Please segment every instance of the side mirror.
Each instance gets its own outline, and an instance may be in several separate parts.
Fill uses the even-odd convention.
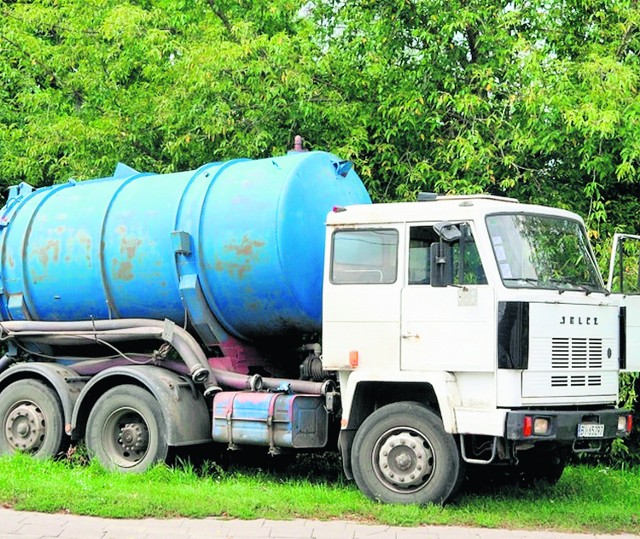
[[[430,245],[430,284],[434,287],[445,287],[453,283],[453,260],[451,247],[447,243],[441,242],[436,242]]]
[[[452,243],[458,240],[462,237],[462,233],[458,227],[454,224],[447,222],[441,222],[434,225],[434,229],[443,242]]]

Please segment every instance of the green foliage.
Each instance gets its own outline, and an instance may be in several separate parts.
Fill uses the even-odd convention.
[[[327,76],[315,62],[319,52],[310,38],[310,23],[297,15],[301,4],[285,0],[277,2],[252,2],[250,10],[244,2],[154,1],[131,3],[112,0],[96,0],[89,11],[81,1],[42,1],[0,4],[4,28],[0,36],[0,93],[0,164],[4,186],[25,181],[37,186],[66,181],[70,175],[80,179],[109,175],[119,160],[141,170],[168,171],[197,167],[206,162],[243,156],[258,157],[285,152],[299,130],[318,147],[331,145],[319,133],[338,133],[347,114],[340,109],[340,96],[328,85],[319,83]]]
[[[638,394],[640,390],[640,372],[622,373],[620,383],[620,406],[633,411],[633,428],[630,436],[628,440],[615,440],[609,453],[601,460],[606,463],[620,468],[637,467],[640,465],[640,428],[639,424],[640,418],[640,411],[638,408]]]
[[[367,118],[367,134],[354,149],[357,156],[376,171],[371,183],[378,198],[411,198],[419,190],[459,193],[483,192],[506,193],[528,200],[572,208],[586,215],[595,235],[606,225],[610,200],[630,191],[638,159],[637,146],[638,10],[624,2],[551,2],[539,0],[509,3],[507,7],[484,0],[454,1],[400,1],[360,0],[355,2],[319,1],[316,18],[323,23],[328,54],[343,76],[339,80],[346,98],[361,103],[361,118]]]

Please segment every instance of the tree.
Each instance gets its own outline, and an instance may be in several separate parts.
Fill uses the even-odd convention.
[[[638,164],[637,136],[638,19],[640,15],[636,5],[612,1],[517,1],[502,5],[485,0],[395,0],[359,0],[354,2],[320,1],[315,12],[330,62],[340,66],[338,84],[345,95],[364,109],[366,135],[361,138],[352,152],[372,170],[370,181],[380,198],[412,198],[418,190],[458,193],[487,192],[517,196],[523,200],[570,207],[586,216],[594,236],[617,225],[604,225],[611,210],[620,211],[620,203],[638,207],[628,199],[636,182],[635,171]],[[637,217],[624,224],[628,230],[637,227]]]
[[[159,172],[195,168],[207,162],[245,156],[258,157],[281,153],[290,147],[299,129],[319,148],[330,146],[332,136],[341,136],[348,113],[343,110],[337,95],[315,63],[319,53],[309,34],[312,28],[309,20],[299,16],[300,4],[289,0],[261,1],[166,0],[131,2],[97,0],[88,11],[84,3],[68,0],[1,3],[3,27],[0,36],[0,76],[2,80],[0,106],[0,165],[4,186],[25,181],[37,186],[66,181],[70,175],[80,179],[110,175],[118,160],[138,169]]]

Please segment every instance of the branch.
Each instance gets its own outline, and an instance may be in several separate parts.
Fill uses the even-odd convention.
[[[49,68],[46,64],[41,61],[28,53],[24,50],[16,43],[8,38],[0,34],[0,38],[9,44],[20,52],[24,57],[33,62],[37,64],[47,73],[51,76],[52,80],[52,85],[56,88],[61,88],[60,82],[55,72]]]
[[[216,16],[220,19],[228,33],[230,39],[236,43],[239,43],[239,40],[234,36],[232,24],[224,11],[215,5],[215,0],[207,0],[209,5]]]
[[[637,28],[634,22],[631,22],[625,31],[622,37],[621,42],[616,52],[616,56],[621,60],[625,59],[624,58],[624,54],[631,40],[637,31]],[[633,2],[637,4],[637,0]]]
[[[468,44],[471,58],[469,63],[476,63],[478,58],[477,37],[477,32],[472,29],[470,25],[467,25],[465,31],[466,37]]]

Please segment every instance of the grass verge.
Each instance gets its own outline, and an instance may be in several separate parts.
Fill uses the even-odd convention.
[[[308,518],[325,520],[344,519],[403,526],[434,525],[459,525],[495,528],[538,529],[598,533],[640,533],[640,472],[581,466],[569,467],[557,486],[526,489],[515,487],[477,486],[466,485],[454,502],[444,507],[391,506],[377,504],[368,500],[350,483],[341,478],[339,468],[319,459],[299,462],[280,475],[245,468],[224,471],[215,464],[207,463],[200,469],[188,464],[171,467],[160,465],[144,474],[118,474],[105,471],[98,464],[81,465],[63,461],[38,461],[22,455],[0,458],[0,504],[17,509],[44,512],[60,512],[116,518],[221,517],[248,519],[260,518],[275,519]]]

